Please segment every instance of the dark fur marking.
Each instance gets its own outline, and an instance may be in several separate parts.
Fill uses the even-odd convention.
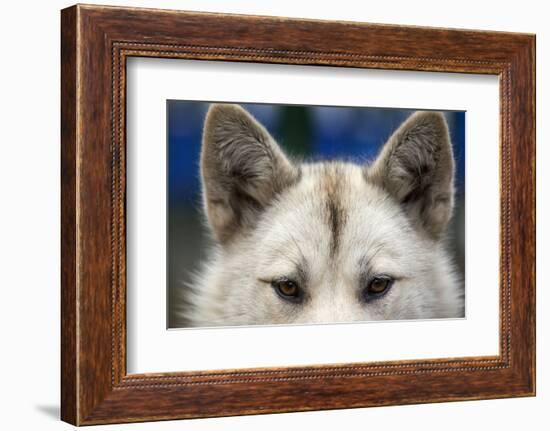
[[[343,205],[341,201],[342,191],[344,187],[345,176],[343,170],[336,164],[330,164],[325,167],[323,189],[326,201],[327,220],[331,234],[330,254],[334,257],[339,247],[342,228],[346,218],[346,213]]]
[[[339,209],[336,202],[335,202],[329,197],[327,204],[329,223],[331,231],[331,254],[334,255],[339,245],[339,241],[341,220],[341,209]]]

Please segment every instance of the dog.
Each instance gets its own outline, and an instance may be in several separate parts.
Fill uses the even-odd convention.
[[[266,129],[248,112],[236,104],[211,104],[205,118],[200,161],[204,214],[214,242],[211,252],[186,295],[185,319],[194,327],[246,325],[301,324],[412,319],[455,318],[464,317],[463,284],[446,249],[446,228],[453,214],[455,161],[445,116],[438,112],[416,111],[389,138],[374,161],[362,165],[339,161],[297,163],[287,156]]]

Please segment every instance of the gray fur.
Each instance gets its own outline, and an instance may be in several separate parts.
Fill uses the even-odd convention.
[[[222,105],[218,104],[211,107],[207,114],[204,128],[201,158],[201,171],[203,183],[204,203],[209,222],[217,239],[221,242],[225,242],[231,238],[236,231],[253,227],[260,212],[281,190],[291,184],[297,179],[299,170],[292,166],[268,132],[254,118],[238,105]]]
[[[454,204],[454,162],[447,124],[443,115],[436,112],[417,112],[410,117],[391,137],[374,165],[367,170],[368,180],[383,187],[401,203],[402,203],[413,219],[431,235],[437,236],[443,232],[451,217]]]
[[[237,105],[212,105],[205,122],[201,165],[205,213],[217,243],[187,297],[191,305],[186,309],[184,317],[194,326],[346,322],[362,320],[382,320],[462,317],[464,313],[462,284],[446,251],[443,234],[452,213],[454,165],[447,127],[443,115],[434,113],[415,113],[394,133],[372,165],[361,166],[336,161],[295,165],[289,160],[266,130],[248,113]],[[281,277],[289,277],[300,285],[307,299],[298,305],[277,297],[270,281]],[[381,273],[395,278],[394,286],[381,298],[369,302],[361,301],[362,293],[369,279]]]

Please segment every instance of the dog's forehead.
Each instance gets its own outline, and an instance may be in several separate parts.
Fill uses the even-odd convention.
[[[289,200],[297,207],[303,206],[309,217],[318,222],[324,222],[334,236],[338,236],[342,234],[347,226],[360,224],[366,228],[371,224],[376,223],[379,218],[399,216],[399,207],[391,198],[387,192],[367,181],[362,167],[353,164],[337,162],[303,165],[302,172],[302,178],[290,195]]]
[[[278,253],[282,249],[285,253],[300,254],[303,260],[319,263],[340,260],[343,255],[349,260],[358,259],[370,250],[378,249],[388,241],[388,235],[394,237],[401,231],[407,230],[407,222],[397,204],[380,188],[367,182],[360,166],[350,164],[333,162],[302,166],[302,173],[300,181],[278,199],[265,219],[263,240],[273,253]]]

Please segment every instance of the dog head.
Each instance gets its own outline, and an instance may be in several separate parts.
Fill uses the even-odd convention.
[[[250,324],[299,323],[446,317],[461,317],[463,309],[452,264],[444,250],[442,238],[453,211],[454,197],[454,161],[447,125],[443,115],[435,112],[416,112],[393,133],[374,162],[363,165],[339,162],[296,163],[289,159],[265,128],[239,105],[215,104],[209,110],[205,122],[201,158],[201,172],[205,215],[218,246],[215,259],[208,267],[203,285],[199,287],[196,315],[207,324]]]

